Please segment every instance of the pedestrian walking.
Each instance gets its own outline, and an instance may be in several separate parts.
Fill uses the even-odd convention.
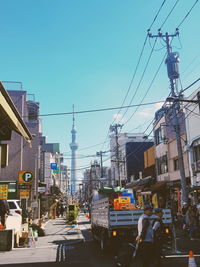
[[[64,206],[61,202],[60,207],[60,214],[62,218],[63,216],[63,215],[65,208],[64,210]]]
[[[59,219],[60,215],[60,203],[58,202],[56,206],[56,215]]]
[[[153,230],[154,234],[154,246],[155,258],[155,262],[154,266],[156,267],[160,267],[161,265],[161,259],[163,246],[164,236],[164,224],[162,220],[163,215],[163,211],[161,208],[157,208],[156,210],[155,208],[155,216],[156,216],[152,223]]]
[[[148,204],[144,206],[144,212],[140,217],[138,221],[138,235],[136,239],[137,243],[137,247],[136,257],[139,258],[142,264],[142,267],[150,267],[154,262],[155,252],[154,254],[153,237],[153,229],[152,224],[150,219],[152,215],[153,211],[153,209],[151,205]]]
[[[9,213],[9,207],[8,203],[6,199],[0,199],[0,211],[1,223],[5,229],[6,215],[10,214]]]
[[[197,227],[196,213],[194,209],[190,204],[188,207],[188,209],[186,213],[186,224],[188,228],[189,232],[189,236],[192,241],[195,238]]]

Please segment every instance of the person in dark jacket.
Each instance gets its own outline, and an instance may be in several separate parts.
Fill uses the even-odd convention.
[[[152,266],[152,265],[154,261],[154,257],[155,253],[154,254],[153,237],[153,230],[150,218],[152,216],[153,210],[152,206],[148,204],[144,206],[144,212],[140,217],[138,221],[138,235],[136,239],[138,246],[138,251],[136,254],[137,256],[140,260],[142,264],[142,267],[147,267]]]
[[[152,223],[153,230],[154,234],[154,243],[155,261],[155,267],[157,267],[161,266],[161,259],[163,246],[164,232],[164,224],[162,220],[163,215],[163,211],[161,208],[157,208],[156,210],[155,208],[155,214],[156,216]]]
[[[5,228],[6,215],[10,214],[9,213],[9,207],[8,203],[6,199],[0,199],[0,211],[1,223]]]

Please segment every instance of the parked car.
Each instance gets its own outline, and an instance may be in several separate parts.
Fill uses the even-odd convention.
[[[7,200],[9,206],[10,212],[11,215],[16,216],[20,216],[21,220],[22,218],[22,210],[20,206],[20,200],[15,200],[11,199],[13,200]]]

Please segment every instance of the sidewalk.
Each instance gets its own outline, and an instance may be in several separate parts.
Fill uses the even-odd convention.
[[[1,262],[0,260],[0,265],[11,264],[25,263],[48,262],[55,262],[56,260],[58,248],[58,244],[66,239],[66,235],[68,230],[64,219],[60,218],[58,219],[51,219],[46,222],[45,231],[46,235],[38,238],[38,241],[34,242],[31,242],[30,247],[19,248],[15,248],[10,251],[1,251],[0,254]],[[24,227],[28,226],[25,223]]]

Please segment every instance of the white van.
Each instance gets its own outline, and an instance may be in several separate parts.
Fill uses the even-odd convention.
[[[7,200],[9,207],[10,211],[10,215],[11,213],[13,216],[17,215],[15,216],[19,215],[22,216],[22,210],[20,204],[20,200],[10,199]]]

